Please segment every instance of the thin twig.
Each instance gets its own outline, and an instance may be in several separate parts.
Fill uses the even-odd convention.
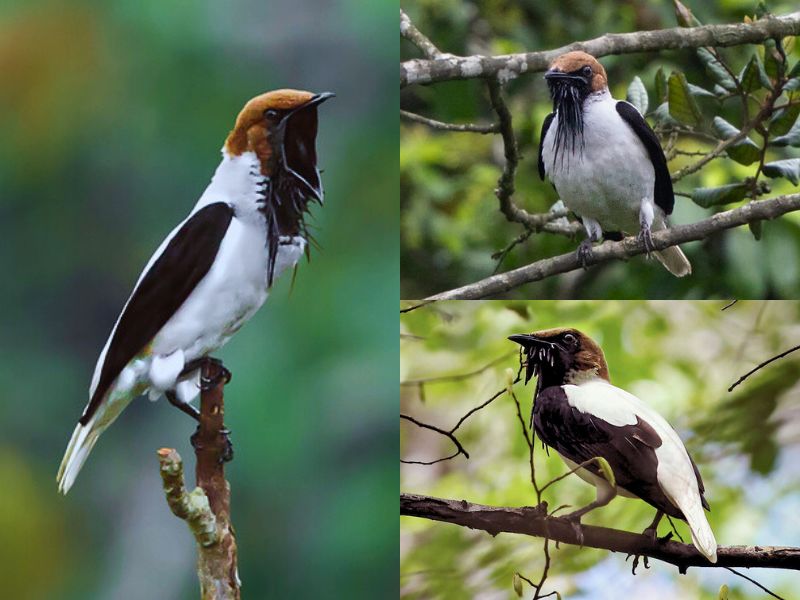
[[[499,124],[484,125],[470,124],[460,124],[448,123],[432,119],[407,111],[401,109],[400,114],[404,119],[423,124],[433,129],[452,132],[469,132],[483,134],[497,133],[499,130]]]
[[[778,595],[767,588],[754,579],[751,578],[737,571],[730,567],[724,567],[728,570],[736,575],[749,581],[771,596],[779,600],[785,600],[783,597]]]
[[[414,461],[402,459],[399,461],[406,464],[431,465],[454,458],[462,454],[469,460],[469,455],[455,435],[454,436],[453,430],[447,431],[443,429],[420,421],[408,415],[400,414],[400,418],[408,421],[422,428],[434,431],[448,438],[456,446],[456,452],[452,455],[431,461]]]
[[[406,386],[442,382],[462,381],[478,375],[488,370],[498,364],[517,354],[517,351],[512,351],[497,358],[477,369],[469,372],[450,375],[436,376],[410,380],[400,382],[400,386]]]
[[[416,46],[429,59],[436,59],[443,56],[440,50],[432,43],[430,39],[419,31],[413,24],[410,19],[404,11],[400,9],[400,35]]]
[[[742,376],[728,388],[728,392],[731,392],[736,387],[749,377],[767,365],[786,356],[787,355],[800,349],[800,344],[787,350],[761,363],[751,370]]]

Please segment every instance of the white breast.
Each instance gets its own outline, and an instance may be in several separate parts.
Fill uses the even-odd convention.
[[[639,208],[643,198],[653,199],[655,177],[654,168],[641,141],[630,127],[616,112],[616,101],[605,91],[588,96],[584,105],[584,144],[582,152],[576,148],[575,152],[560,152],[556,161],[554,146],[558,121],[557,112],[548,130],[543,145],[542,154],[547,176],[554,185],[565,205],[579,215],[597,220],[605,231],[622,231],[634,233],[639,231]]]

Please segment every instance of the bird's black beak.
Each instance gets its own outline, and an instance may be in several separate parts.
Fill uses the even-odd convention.
[[[306,190],[322,204],[324,195],[320,175],[318,170],[315,144],[317,132],[317,106],[328,99],[334,97],[335,93],[325,92],[313,96],[310,100],[291,111],[283,118],[281,125],[283,136],[282,166],[289,174],[293,175]]]
[[[544,77],[548,84],[549,85],[557,84],[562,82],[574,85],[574,84],[579,83],[585,85],[590,82],[584,77],[580,75],[568,73],[554,69],[550,69],[545,73]]]
[[[530,334],[515,334],[507,337],[509,340],[519,344],[526,349],[530,347],[536,343],[541,341],[540,339]]]

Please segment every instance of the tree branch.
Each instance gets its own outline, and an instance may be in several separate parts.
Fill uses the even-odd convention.
[[[158,455],[166,500],[174,515],[186,521],[197,542],[198,556],[198,575],[201,591],[201,600],[240,600],[240,584],[237,565],[237,548],[234,531],[230,519],[230,487],[224,476],[224,459],[229,453],[227,431],[224,427],[224,401],[223,390],[226,380],[222,364],[207,360],[202,367],[201,380],[218,382],[213,388],[202,391],[199,427],[192,439],[196,457],[196,478],[198,486],[190,493],[186,492],[181,458],[175,450],[167,448],[159,449]]]
[[[553,50],[494,56],[459,56],[444,54],[433,55],[426,51],[427,59],[416,59],[403,62],[400,69],[400,87],[459,79],[498,77],[503,81],[521,74],[545,70],[556,56],[572,50],[583,50],[599,58],[608,55],[656,51],[668,49],[693,48],[708,46],[724,47],[750,43],[758,43],[771,38],[800,35],[800,12],[795,12],[784,16],[760,19],[754,22],[719,25],[710,25],[688,28],[679,27],[667,29],[619,34],[607,34],[591,40],[573,43]],[[401,12],[401,34],[408,39],[412,39],[413,31],[419,33],[405,14]],[[440,52],[430,43],[429,51]]]
[[[467,132],[485,134],[495,133],[499,131],[499,125],[495,124],[485,125],[481,125],[468,123],[464,124],[448,123],[425,117],[412,112],[400,109],[400,116],[408,120],[425,125],[436,130],[454,132]]]
[[[786,213],[800,209],[800,193],[751,202],[743,206],[716,214],[707,219],[694,223],[674,227],[654,233],[652,237],[653,248],[657,250],[691,241],[704,239],[715,233],[752,222],[774,219]],[[576,252],[566,254],[544,259],[508,272],[495,275],[465,286],[436,294],[426,299],[428,301],[458,299],[476,299],[501,294],[524,284],[582,268]],[[585,262],[588,266],[616,259],[625,259],[647,252],[642,242],[633,237],[628,237],[618,242],[608,241],[594,247],[591,257]]]
[[[800,570],[800,548],[789,547],[735,546],[722,546],[717,549],[718,562],[712,564],[691,545],[670,541],[654,540],[651,536],[608,528],[588,525],[575,525],[570,521],[555,517],[547,517],[546,502],[538,507],[495,507],[471,503],[464,500],[443,499],[421,495],[400,493],[400,514],[450,523],[464,527],[486,531],[494,536],[502,532],[522,534],[537,537],[545,537],[566,544],[579,545],[657,559],[677,566],[682,574],[690,567],[756,567]]]

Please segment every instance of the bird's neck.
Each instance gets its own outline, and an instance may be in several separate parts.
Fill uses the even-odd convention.
[[[566,372],[564,379],[565,384],[579,385],[593,381],[603,381],[608,382],[607,370],[603,371],[600,367],[593,367],[595,368],[583,369],[572,369]]]
[[[265,215],[257,209],[263,203],[265,190],[268,178],[261,174],[261,164],[255,153],[247,150],[239,155],[230,155],[227,150],[223,149],[222,158],[208,186],[195,207],[193,213],[206,205],[216,202],[226,202],[234,208],[237,217],[244,221],[263,223]]]

